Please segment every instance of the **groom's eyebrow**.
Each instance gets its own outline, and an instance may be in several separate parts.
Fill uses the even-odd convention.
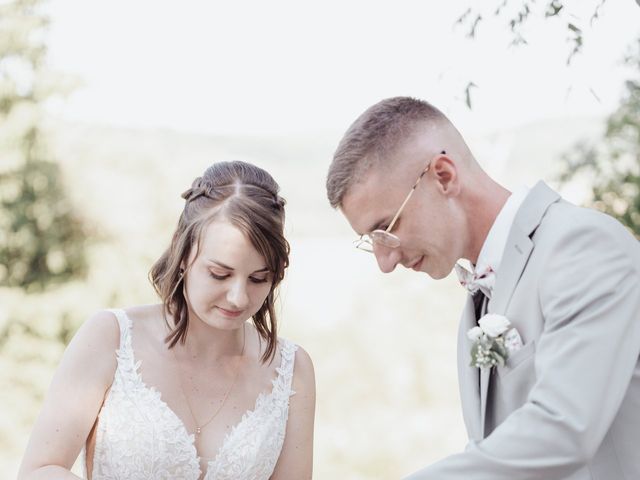
[[[386,218],[385,218],[376,222],[366,233],[369,233],[373,231],[378,229],[386,223],[388,223]]]

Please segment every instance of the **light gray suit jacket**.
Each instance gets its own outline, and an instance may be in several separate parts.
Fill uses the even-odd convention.
[[[483,371],[470,367],[470,343],[465,334],[475,323],[472,301],[468,299],[461,321],[458,342],[459,381],[463,414],[470,441],[464,452],[446,458],[410,476],[409,480],[624,480],[639,480],[640,474],[640,243],[618,222],[602,213],[570,205],[541,181],[532,189],[519,210],[512,226],[489,306],[489,312],[505,315],[521,335],[524,346],[508,358],[505,366]]]

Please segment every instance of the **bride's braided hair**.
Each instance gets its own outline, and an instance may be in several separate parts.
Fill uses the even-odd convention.
[[[149,276],[156,291],[162,299],[166,310],[171,314],[173,322],[167,322],[172,330],[166,340],[170,347],[185,340],[189,322],[187,304],[183,294],[181,266],[187,264],[194,247],[198,253],[199,244],[208,225],[216,218],[225,218],[244,233],[256,249],[264,258],[273,280],[271,289],[263,305],[252,318],[259,335],[268,343],[262,361],[274,358],[277,339],[277,321],[274,306],[277,288],[289,263],[289,245],[283,234],[285,215],[284,208],[286,201],[278,195],[279,186],[267,171],[246,162],[234,161],[216,163],[207,169],[202,176],[195,179],[189,189],[182,193],[185,204],[169,247],[152,267]]]
[[[197,177],[190,188],[181,194],[181,197],[188,202],[195,200],[202,196],[214,200],[218,200],[221,195],[214,190],[217,188],[229,187],[229,185],[223,186],[217,186],[206,180],[201,177]],[[247,188],[259,188],[263,189],[272,196],[272,207],[276,210],[283,210],[286,203],[284,199],[277,194],[279,189],[276,184],[276,188],[274,192],[263,185],[243,185]]]

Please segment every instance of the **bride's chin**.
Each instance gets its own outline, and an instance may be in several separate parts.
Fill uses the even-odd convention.
[[[215,325],[226,330],[240,329],[251,317],[247,317],[245,313],[237,316],[237,317],[225,315],[217,309],[212,313],[212,323],[215,323]]]

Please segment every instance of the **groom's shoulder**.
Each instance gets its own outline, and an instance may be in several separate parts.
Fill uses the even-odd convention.
[[[618,221],[609,215],[592,208],[578,206],[564,199],[560,199],[559,201],[551,205],[543,219],[543,223],[550,223],[554,228],[558,228],[570,230],[575,229],[591,229],[598,230],[602,229],[606,230],[611,229],[624,229],[624,226]]]
[[[569,242],[586,247],[590,245],[594,247],[621,248],[628,251],[640,260],[640,244],[626,227],[620,222],[611,216],[595,209],[577,206],[563,199],[561,199],[549,207],[533,237],[535,243],[539,245],[547,244],[556,246],[560,243]]]

